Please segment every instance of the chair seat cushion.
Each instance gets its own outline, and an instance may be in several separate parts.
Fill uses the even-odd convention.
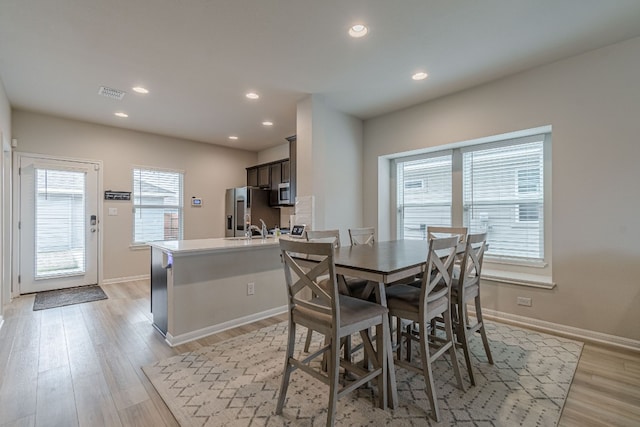
[[[349,291],[349,296],[357,298],[362,299],[361,296],[369,282],[368,280],[350,277],[345,277],[345,282],[347,287]],[[376,302],[376,296],[373,291],[365,300],[372,302]]]
[[[401,284],[392,287],[387,290],[387,304],[391,312],[398,310],[419,313],[420,303],[420,296],[421,290],[414,286]],[[443,287],[442,289],[432,292],[427,301],[427,312],[443,305],[446,306],[448,303],[447,292],[447,288]]]
[[[340,318],[342,327],[357,323],[364,320],[380,317],[388,313],[388,309],[379,304],[348,296],[344,295],[339,295],[340,302]],[[297,306],[293,311],[294,318],[297,315],[314,320],[330,327],[332,320],[332,315],[320,313],[302,306]],[[316,304],[326,306],[325,302],[315,297],[310,301]]]
[[[473,298],[478,295],[479,290],[478,281],[474,281],[470,284],[465,286],[465,299],[468,300]],[[452,303],[456,303],[458,299],[458,280],[453,279],[452,283],[451,296]]]

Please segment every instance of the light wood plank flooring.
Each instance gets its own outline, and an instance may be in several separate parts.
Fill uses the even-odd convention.
[[[205,346],[285,320],[285,316],[279,316],[227,331],[174,348],[168,346],[150,324],[148,281],[103,286],[110,299],[94,302],[34,312],[32,308],[34,296],[23,296],[5,307],[5,323],[0,332],[0,426],[177,426],[177,422],[140,368],[157,360]],[[572,387],[560,422],[560,426],[640,426],[640,354],[613,350],[604,347],[587,344],[584,349]]]

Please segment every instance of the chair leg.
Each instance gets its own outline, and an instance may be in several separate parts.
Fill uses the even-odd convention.
[[[437,405],[436,390],[431,365],[431,356],[429,351],[428,336],[426,325],[420,327],[419,334],[420,339],[419,341],[423,374],[427,390],[427,394],[432,411],[436,422],[440,422],[440,416],[439,409]]]
[[[387,391],[387,377],[388,373],[387,358],[387,344],[389,342],[389,325],[387,316],[383,316],[383,324],[376,326],[376,356],[378,367],[382,367],[382,373],[378,377],[377,383],[378,393],[378,405],[381,409],[386,410],[388,398]]]
[[[333,427],[336,416],[339,385],[340,351],[340,340],[335,337],[330,341],[332,341],[328,359],[328,366],[329,388],[330,387],[327,419],[326,427]]]
[[[465,390],[457,360],[455,341],[453,334],[452,325],[451,314],[450,309],[443,313],[444,322],[446,338],[450,344],[449,353],[456,378],[458,383],[458,387],[463,391]]]
[[[462,306],[460,305],[457,306],[459,314],[458,318],[458,322],[456,330],[456,334],[457,340],[462,346],[468,373],[471,385],[475,386],[475,380],[471,363],[471,360],[469,348],[469,342],[467,334],[467,328],[466,326],[468,323],[466,304],[462,303]]]
[[[285,401],[291,374],[293,368],[290,364],[290,359],[293,357],[295,344],[296,334],[295,332],[296,326],[290,319],[288,327],[288,338],[283,375],[276,410],[276,414],[282,414],[283,407]]]
[[[402,360],[402,333],[403,335],[402,326],[402,322],[401,318],[397,317],[395,317],[396,323],[396,356],[398,360]]]
[[[479,293],[475,298],[475,305],[477,322],[482,324],[480,331],[483,344],[488,360],[489,364],[494,364],[486,333],[485,327],[482,315],[482,311]]]
[[[406,351],[407,355],[406,357],[406,361],[411,362],[412,358],[412,334],[414,327],[415,323],[411,323],[407,325],[406,330],[406,347],[407,345]]]
[[[312,338],[313,331],[310,329],[308,329],[304,347],[304,352],[309,352],[309,350]]]

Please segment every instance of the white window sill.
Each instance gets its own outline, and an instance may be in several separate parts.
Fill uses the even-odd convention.
[[[146,250],[150,249],[150,246],[146,244],[132,244],[128,247],[132,250]]]
[[[518,272],[514,272],[486,269],[482,269],[482,279],[489,281],[503,283],[512,284],[522,286],[532,287],[544,289],[552,289],[557,285],[553,282],[551,277],[539,275]]]

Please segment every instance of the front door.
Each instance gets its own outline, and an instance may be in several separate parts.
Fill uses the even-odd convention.
[[[21,294],[94,284],[98,283],[98,185],[99,163],[42,158],[21,154],[18,158],[19,211],[19,263],[18,281]]]

